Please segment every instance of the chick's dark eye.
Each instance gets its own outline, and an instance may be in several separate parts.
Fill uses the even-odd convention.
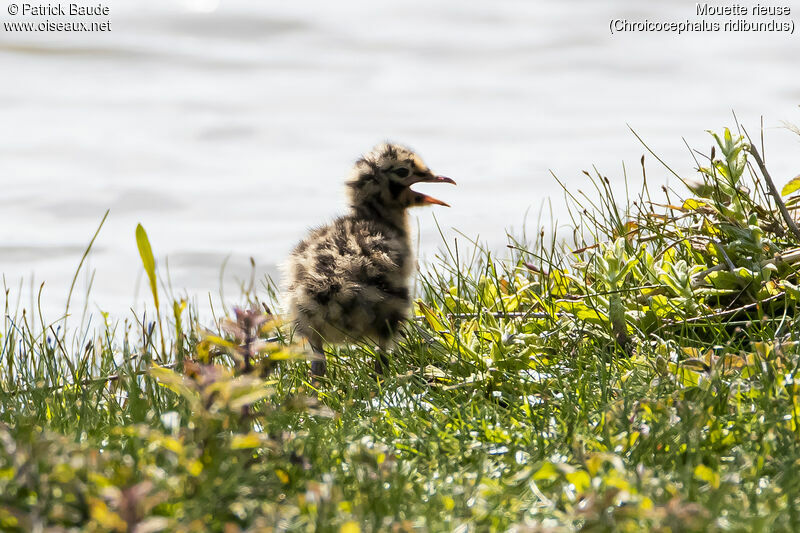
[[[402,178],[404,178],[408,176],[410,171],[406,168],[397,168],[392,171],[393,173]]]

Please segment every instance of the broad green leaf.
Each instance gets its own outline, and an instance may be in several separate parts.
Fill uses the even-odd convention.
[[[747,283],[745,279],[732,272],[720,270],[722,271],[718,271],[712,272],[706,276],[706,282],[713,287],[717,289],[724,289],[728,290],[739,289]]]
[[[800,189],[800,174],[791,180],[782,188],[781,193],[782,196],[787,196]]]
[[[423,377],[429,382],[448,382],[452,381],[450,374],[433,365],[427,365],[422,372]]]
[[[694,471],[694,476],[699,479],[708,483],[714,488],[718,488],[720,483],[720,478],[719,473],[706,466],[702,464],[698,464]]]
[[[597,453],[593,453],[595,454],[590,455],[586,461],[586,467],[588,471],[591,476],[595,476],[599,471],[605,460],[604,455]]]
[[[569,291],[570,279],[567,272],[558,269],[554,269],[550,274],[549,279],[551,283],[551,295],[554,297],[562,297],[567,295]]]
[[[198,411],[202,408],[202,402],[200,396],[191,386],[189,382],[184,376],[164,367],[154,366],[149,369],[148,373],[158,381],[159,385],[166,387],[189,402],[192,409]]]
[[[584,302],[578,301],[562,301],[557,303],[557,307],[571,313],[579,319],[582,320],[599,325],[610,325],[610,319],[603,313],[589,307]]]
[[[361,529],[360,525],[354,521],[350,521],[343,524],[342,525],[339,530],[340,533],[360,533]]]
[[[600,325],[607,325],[611,323],[608,316],[594,309],[585,308],[583,309],[577,309],[576,315],[579,319],[584,320],[588,322]]]
[[[127,523],[116,513],[112,511],[104,501],[99,498],[93,497],[88,497],[87,500],[89,510],[89,514],[92,520],[98,525],[101,530],[110,531],[123,531],[127,530]]]
[[[443,331],[448,329],[440,319],[436,315],[432,309],[421,300],[417,300],[417,307],[422,313],[428,323],[434,331],[439,332]]]
[[[208,335],[204,338],[211,343],[219,347],[228,349],[232,350],[238,348],[238,344],[234,343],[223,338],[215,335]]]
[[[565,477],[568,482],[574,485],[575,491],[579,494],[583,492],[591,486],[591,479],[587,472],[583,470],[578,470],[566,474]]]
[[[196,459],[194,459],[187,462],[186,467],[189,474],[195,477],[199,476],[203,469],[203,465],[201,461]]]
[[[184,447],[182,443],[177,439],[169,436],[164,437],[155,439],[154,442],[159,445],[163,448],[172,452],[178,455],[184,455]]]
[[[535,481],[545,480],[550,481],[554,480],[558,478],[560,474],[558,469],[550,462],[545,462],[533,476],[532,479]]]
[[[698,210],[702,208],[708,207],[708,203],[694,198],[689,198],[683,203],[682,208],[688,211],[694,211]]]
[[[681,362],[681,364],[683,367],[696,372],[709,372],[710,368],[708,364],[704,361],[698,358],[690,358],[692,359],[687,359]]]
[[[617,284],[622,281],[627,275],[639,262],[639,260],[634,258],[627,261],[616,274],[611,281],[612,284]]]
[[[800,288],[790,282],[786,280],[780,280],[779,285],[789,296],[792,300],[796,301],[800,301]]]
[[[230,449],[250,449],[259,447],[261,444],[261,438],[257,433],[251,432],[245,435],[238,434],[233,436],[230,445]]]

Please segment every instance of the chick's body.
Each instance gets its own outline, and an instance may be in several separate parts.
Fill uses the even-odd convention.
[[[323,358],[311,367],[315,374],[325,372],[323,342],[368,341],[386,349],[400,324],[410,312],[409,279],[414,266],[414,261],[408,228],[406,209],[415,205],[446,204],[429,196],[410,190],[409,185],[421,181],[455,183],[448,178],[433,175],[413,152],[397,145],[383,144],[358,160],[347,182],[351,208],[350,213],[314,230],[295,247],[288,260],[289,306],[299,334],[308,339],[315,352]]]
[[[291,256],[293,282],[290,287],[292,311],[297,321],[298,332],[309,340],[313,346],[319,347],[322,341],[338,343],[348,340],[370,340],[384,346],[390,339],[399,324],[408,313],[410,305],[408,281],[412,266],[411,247],[407,233],[384,225],[377,221],[361,219],[355,216],[346,216],[337,219],[331,224],[315,230],[295,248]]]

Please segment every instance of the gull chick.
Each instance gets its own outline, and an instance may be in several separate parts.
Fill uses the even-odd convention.
[[[410,238],[407,211],[410,207],[436,204],[450,207],[440,200],[413,190],[409,187],[418,182],[455,183],[452,179],[434,174],[414,152],[403,146],[387,143],[379,145],[356,162],[346,182],[351,212],[327,225],[314,229],[295,247],[288,260],[288,282],[289,310],[295,322],[297,332],[308,340],[318,359],[312,362],[312,374],[325,375],[326,367],[323,343],[372,342],[383,351],[389,346],[396,331],[410,311],[409,279],[415,264]],[[376,361],[376,370],[381,371],[383,361]]]

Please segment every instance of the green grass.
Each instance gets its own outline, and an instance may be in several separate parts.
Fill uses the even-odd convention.
[[[329,376],[310,384],[304,347],[292,341],[290,329],[262,313],[275,305],[273,290],[245,294],[240,311],[210,332],[200,327],[195,309],[178,300],[162,305],[156,319],[137,317],[101,325],[49,324],[34,310],[14,311],[7,302],[0,338],[0,530],[27,531],[45,527],[93,531],[503,531],[794,531],[800,527],[800,385],[797,344],[799,239],[788,230],[759,170],[748,163],[748,144],[726,130],[699,166],[690,198],[677,191],[651,192],[646,187],[624,199],[615,198],[605,177],[593,176],[596,194],[584,196],[565,190],[575,231],[569,243],[544,242],[545,229],[532,240],[510,240],[508,259],[499,260],[475,244],[449,243],[418,278],[419,303],[382,381],[375,380],[371,346],[344,347],[329,357]],[[160,298],[146,232],[135,233],[156,301]],[[799,201],[788,186],[786,204],[791,209]]]

